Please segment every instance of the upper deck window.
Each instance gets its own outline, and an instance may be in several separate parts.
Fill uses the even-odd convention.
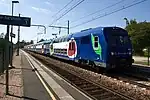
[[[98,36],[94,36],[94,47],[97,48],[98,48],[99,37]]]

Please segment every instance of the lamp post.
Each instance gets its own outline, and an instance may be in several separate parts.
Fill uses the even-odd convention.
[[[17,48],[17,56],[19,56],[19,52],[20,40],[20,26],[18,26],[18,35]],[[19,16],[20,18],[20,13]]]
[[[148,52],[148,67],[149,65],[149,58],[150,52],[149,54],[150,50],[150,48],[149,46],[147,50]]]
[[[11,57],[10,62],[11,67],[12,65],[12,61],[13,49],[13,44],[12,40],[13,36],[12,38],[13,30],[13,25],[11,25],[11,34],[10,32],[11,38],[12,48],[11,52],[12,50],[11,54],[10,59]],[[13,17],[14,9],[14,3],[19,3],[19,1],[12,1],[12,15]]]
[[[126,22],[126,26],[130,25],[129,24],[129,22],[127,18],[124,18],[124,19]]]

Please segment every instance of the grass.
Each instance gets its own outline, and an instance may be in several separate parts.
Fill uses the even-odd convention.
[[[133,63],[137,64],[148,65],[148,62],[144,62],[136,61]]]

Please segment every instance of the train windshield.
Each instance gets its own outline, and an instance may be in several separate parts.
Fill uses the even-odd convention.
[[[108,43],[109,44],[113,46],[120,45],[124,45],[129,44],[130,40],[128,36],[127,30],[126,32],[124,29],[114,27],[112,28],[105,28],[104,31],[105,38]]]
[[[128,36],[111,36],[109,39],[109,44],[110,42],[113,46],[118,45],[124,45],[128,44],[129,40]]]

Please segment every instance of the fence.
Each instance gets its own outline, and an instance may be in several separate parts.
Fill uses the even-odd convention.
[[[10,43],[7,43],[7,42],[6,39],[0,38],[0,74],[2,74],[6,68],[6,66],[10,65],[9,64],[8,62],[7,64],[6,57],[10,55],[8,51],[6,50],[7,48],[7,44],[9,45],[9,52],[11,50],[11,46]],[[9,62],[10,62],[10,56],[9,58]]]

